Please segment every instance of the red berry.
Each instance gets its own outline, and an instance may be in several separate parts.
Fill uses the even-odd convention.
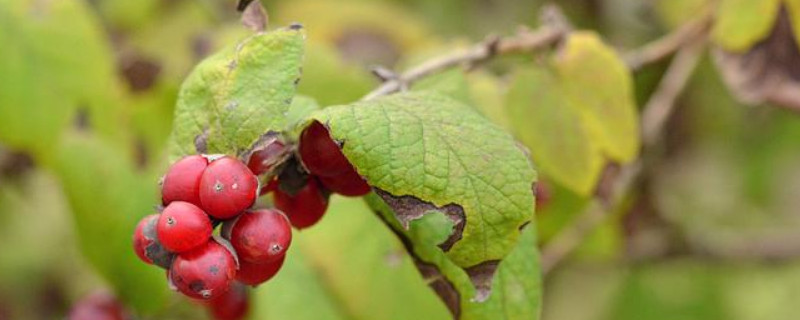
[[[275,207],[284,212],[287,216],[294,227],[301,229],[311,226],[318,222],[324,214],[328,205],[328,199],[321,191],[317,181],[311,176],[305,186],[298,191],[295,195],[290,195],[279,189],[274,192],[273,196],[273,200]]]
[[[262,210],[248,211],[241,215],[236,221],[231,230],[230,240],[241,261],[259,264],[271,262],[276,260],[283,256],[291,243],[292,235],[291,227],[290,223],[283,213],[277,210],[263,209]]]
[[[159,217],[156,229],[160,242],[167,250],[178,253],[187,251],[198,247],[207,242],[211,235],[213,229],[209,218],[201,209],[191,203],[180,201],[176,201],[169,204],[163,211]]]
[[[175,254],[167,250],[160,242],[157,235],[157,231],[158,215],[154,215],[154,217],[149,219],[145,218],[146,222],[141,229],[142,238],[146,241],[142,241],[144,245],[143,250],[144,250],[145,262],[149,262],[157,266],[167,269],[170,267],[175,255]],[[134,237],[137,237],[135,233]]]
[[[235,281],[229,290],[222,295],[206,302],[206,304],[213,318],[217,320],[236,320],[243,319],[249,310],[249,301],[248,288],[244,285]]]
[[[249,158],[247,166],[255,175],[260,175],[269,171],[276,164],[280,161],[283,156],[287,153],[287,149],[281,141],[275,140],[264,147],[252,153]]]
[[[275,276],[282,266],[285,259],[285,255],[272,262],[263,264],[255,264],[243,261],[240,263],[240,267],[236,275],[236,280],[248,285],[255,286],[265,282]]]
[[[234,217],[252,205],[256,198],[258,191],[258,181],[255,175],[241,162],[233,158],[225,156],[210,163],[202,175],[200,186],[200,200],[203,208],[210,215],[219,219],[228,219]]]
[[[367,194],[371,191],[371,187],[366,182],[355,170],[350,170],[342,174],[332,177],[328,177],[320,176],[320,181],[325,188],[339,194],[346,196],[362,196]]]
[[[343,173],[353,168],[343,154],[338,144],[332,139],[324,125],[317,121],[314,121],[302,132],[299,144],[299,153],[303,164],[310,173],[321,176],[335,176]]]
[[[76,303],[72,308],[69,315],[69,320],[121,320],[127,318],[122,304],[110,293],[103,291],[97,291],[86,296]]]
[[[212,299],[220,296],[227,291],[236,273],[236,262],[230,252],[220,244],[215,241],[208,241],[205,245],[184,253],[179,254],[175,259],[169,271],[169,277],[172,284],[182,293],[192,298],[203,299]]]
[[[133,237],[133,244],[134,250],[137,256],[143,261],[148,264],[152,264],[153,262],[148,256],[147,258],[145,251],[147,246],[151,245],[155,239],[146,236],[143,231],[146,225],[150,224],[153,220],[157,221],[159,215],[153,214],[145,217],[140,220],[137,225],[134,232]]]
[[[174,163],[169,169],[163,181],[162,188],[162,201],[165,206],[173,201],[185,201],[200,206],[199,190],[201,177],[208,164],[207,159],[199,155],[191,155],[183,158]]]

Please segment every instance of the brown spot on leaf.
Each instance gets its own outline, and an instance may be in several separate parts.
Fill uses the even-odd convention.
[[[254,1],[247,3],[249,1],[240,1],[238,9],[243,12],[242,13],[241,21],[244,26],[255,32],[262,32],[267,29],[268,21],[268,16],[266,11],[261,4],[260,1]],[[245,6],[242,11],[241,6]]]
[[[435,265],[426,263],[420,260],[415,257],[414,261],[417,268],[432,290],[437,293],[437,294],[447,307],[454,319],[460,318],[460,313],[461,309],[460,304],[460,295],[453,284],[443,276]]]
[[[5,177],[12,178],[20,177],[35,167],[33,159],[29,154],[19,151],[13,151],[4,149],[0,145],[0,181],[3,181]]]
[[[461,311],[460,296],[459,292],[451,282],[447,278],[442,275],[437,266],[424,261],[416,255],[410,240],[401,232],[392,227],[392,225],[383,220],[384,215],[379,212],[374,212],[396,236],[401,242],[408,253],[413,259],[418,270],[431,289],[437,294],[447,307],[454,319],[460,318]]]
[[[196,136],[194,140],[195,149],[198,154],[205,154],[207,151],[207,141],[209,132],[208,128],[205,128],[202,132],[202,133]]]
[[[778,14],[775,25],[768,37],[756,44],[745,53],[730,52],[717,48],[714,52],[715,62],[731,92],[741,101],[750,104],[757,104],[767,102],[800,110],[800,52],[793,33],[789,15],[786,7],[782,6]]]
[[[153,86],[162,70],[161,65],[155,61],[138,54],[129,54],[120,56],[119,71],[126,81],[131,92],[138,93],[144,92]]]
[[[392,208],[398,221],[407,229],[411,221],[418,219],[430,212],[441,212],[451,220],[454,224],[453,231],[445,241],[438,245],[445,252],[449,251],[456,242],[460,240],[466,223],[465,214],[461,205],[450,204],[440,207],[438,207],[429,202],[424,201],[416,197],[407,195],[403,196],[394,196],[383,190],[378,188],[374,188],[375,192],[379,195],[388,206]]]
[[[476,289],[476,294],[471,300],[477,302],[484,302],[489,298],[492,288],[492,284],[499,262],[498,260],[490,260],[465,269],[470,278],[471,281]]]
[[[239,0],[237,6],[237,11],[242,12],[255,0]]]

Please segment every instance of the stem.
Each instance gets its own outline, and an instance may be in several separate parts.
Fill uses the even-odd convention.
[[[545,11],[545,20],[551,21],[535,31],[530,31],[526,29],[522,29],[515,35],[505,38],[490,38],[464,51],[458,51],[428,60],[417,66],[412,68],[401,74],[388,79],[379,87],[362,98],[362,100],[369,100],[405,89],[413,83],[425,77],[459,66],[465,66],[472,67],[499,55],[524,52],[530,52],[550,46],[564,37],[568,33],[569,28],[560,12],[554,6]]]
[[[629,52],[623,55],[623,59],[631,70],[636,71],[647,65],[655,63],[671,55],[695,39],[705,34],[711,26],[712,14],[707,10],[697,18],[686,23],[674,31],[635,50]]]

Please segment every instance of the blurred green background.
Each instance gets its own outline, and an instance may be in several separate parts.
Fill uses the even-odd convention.
[[[138,219],[152,212],[157,200],[158,178],[167,166],[165,149],[178,88],[185,76],[200,59],[248,33],[240,25],[233,0],[0,0],[0,319],[51,319],[63,317],[75,301],[96,288],[112,288],[136,315],[154,319],[201,318],[207,315],[196,305],[168,291],[163,271],[139,262],[130,247],[131,234]],[[792,306],[800,294],[800,115],[767,106],[745,106],[734,100],[707,54],[703,57],[666,128],[667,136],[648,162],[644,186],[634,192],[624,210],[613,215],[585,240],[575,255],[544,278],[543,315],[544,320],[637,319],[796,319]],[[542,0],[271,0],[262,2],[269,12],[271,28],[298,21],[308,28],[308,44],[299,91],[326,105],[355,101],[378,85],[368,68],[377,65],[401,69],[415,61],[483,39],[488,34],[509,34],[520,25],[537,26]],[[386,232],[374,232],[384,226],[360,201],[336,198],[324,224],[300,233],[287,268],[273,281],[255,291],[253,318],[287,319],[322,318],[329,313],[357,319],[414,318],[444,319],[448,313],[421,280],[398,240]],[[660,36],[692,16],[705,0],[566,0],[557,2],[576,28],[597,30],[610,45],[632,49]],[[588,201],[551,181],[551,200],[536,212],[543,244],[579,214]],[[635,73],[637,104],[643,105],[668,65],[666,60]],[[473,98],[491,104],[505,89],[504,72],[522,57],[511,57],[490,65],[489,71],[497,76],[497,89],[475,91]],[[308,296],[302,304],[287,297]]]

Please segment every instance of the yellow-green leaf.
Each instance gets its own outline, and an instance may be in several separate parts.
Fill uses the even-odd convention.
[[[769,33],[776,20],[778,11],[781,4],[781,0],[721,0],[716,15],[716,20],[713,27],[711,36],[716,43],[725,49],[738,52],[745,51],[757,42],[765,38]]]
[[[534,66],[525,66],[520,68],[515,76],[507,97],[507,104],[510,121],[516,135],[528,148],[538,168],[559,183],[584,196],[589,194],[595,185],[600,173],[603,160],[596,142],[591,139],[578,111],[568,103],[564,90],[553,72],[542,67]]]
[[[638,116],[634,100],[632,78],[630,72],[614,50],[603,43],[597,34],[590,32],[577,32],[570,35],[554,63],[568,103],[578,111],[592,139],[596,141],[602,152],[611,159],[621,162],[629,162],[637,156],[639,147],[639,137]]]

